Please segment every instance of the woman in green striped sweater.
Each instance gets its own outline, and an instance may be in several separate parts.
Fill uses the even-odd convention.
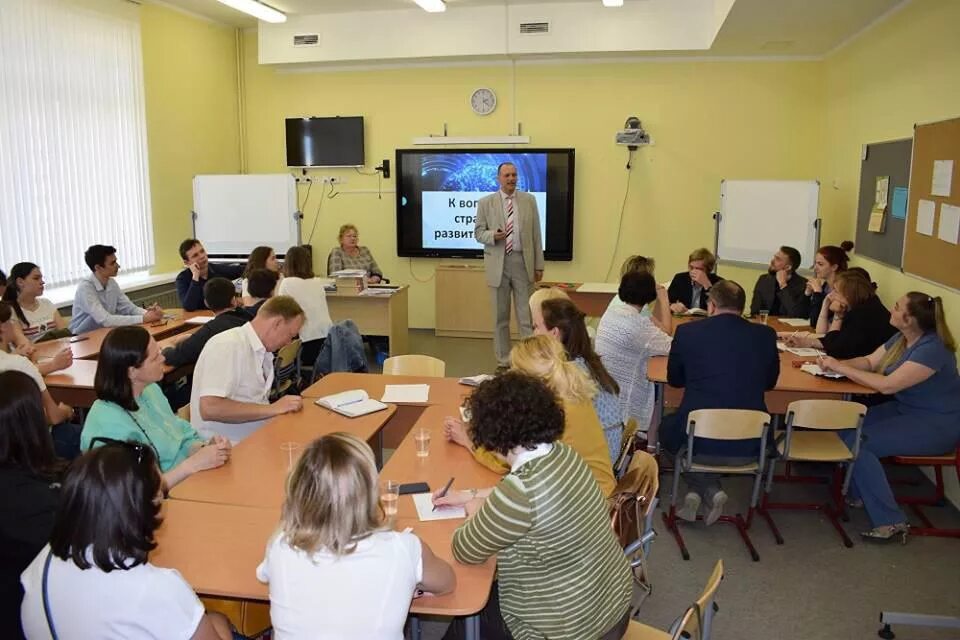
[[[498,455],[511,467],[509,473],[492,489],[450,491],[445,497],[434,497],[434,503],[464,505],[470,518],[454,532],[453,555],[461,563],[478,564],[496,554],[498,575],[487,604],[480,614],[480,636],[486,640],[517,639],[613,640],[621,638],[627,628],[632,584],[628,564],[610,526],[606,501],[586,464],[574,450],[559,441],[564,428],[564,410],[550,389],[540,380],[518,372],[510,372],[482,383],[466,401],[471,415],[470,436],[474,444]],[[459,619],[453,622],[445,638],[464,638],[465,624]]]

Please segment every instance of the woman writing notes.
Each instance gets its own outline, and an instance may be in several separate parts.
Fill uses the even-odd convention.
[[[828,357],[823,360],[824,368],[840,373],[857,383],[870,387],[881,393],[893,395],[894,400],[869,408],[864,421],[862,446],[853,470],[851,495],[862,500],[874,529],[863,534],[866,539],[883,540],[899,538],[905,542],[908,531],[907,519],[897,503],[886,477],[880,459],[894,455],[939,455],[953,451],[960,441],[960,377],[955,356],[956,344],[945,322],[941,298],[912,291],[896,301],[891,316],[891,323],[899,333],[867,356],[844,360]]]
[[[365,270],[370,283],[379,283],[383,278],[383,273],[373,257],[369,248],[358,244],[358,232],[357,227],[351,224],[345,224],[340,227],[338,235],[339,246],[332,249],[328,257],[328,276],[338,271],[349,269]]]

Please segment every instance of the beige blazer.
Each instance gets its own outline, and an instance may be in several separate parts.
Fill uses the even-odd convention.
[[[505,246],[505,240],[494,241],[494,233],[499,229],[505,229],[506,220],[500,193],[498,191],[481,199],[478,204],[474,234],[476,239],[484,245],[484,261],[485,273],[488,286],[499,287],[502,278]],[[523,258],[529,281],[534,283],[534,271],[543,271],[544,261],[538,208],[535,198],[529,193],[516,191],[514,202],[519,223]]]

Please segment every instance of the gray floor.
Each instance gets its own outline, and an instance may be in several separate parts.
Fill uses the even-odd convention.
[[[783,546],[776,545],[765,523],[757,520],[750,532],[762,559],[753,563],[733,527],[720,523],[706,529],[702,524],[689,525],[682,529],[692,560],[683,562],[675,543],[658,517],[655,525],[659,535],[652,547],[651,569],[654,591],[641,608],[639,620],[664,629],[697,596],[716,559],[723,559],[727,573],[719,594],[720,611],[715,620],[714,640],[769,638],[791,640],[875,639],[881,609],[960,616],[960,539],[911,537],[906,546],[862,544],[858,539],[852,549],[844,548],[829,522],[816,512],[779,512],[773,514],[786,541]],[[413,330],[410,336],[410,352],[432,355],[447,361],[447,376],[460,376],[493,371],[495,364],[490,340],[436,338],[431,331]],[[895,629],[898,640],[960,639],[960,632],[901,627]],[[749,495],[749,483],[741,478],[724,481],[732,500],[727,511],[745,510]],[[825,490],[817,485],[790,485],[776,495],[789,500],[820,500]],[[928,509],[934,523],[960,528],[960,514],[951,507]],[[853,536],[868,525],[864,513],[854,511],[846,529]],[[430,640],[442,637],[446,623],[426,621],[423,637]],[[661,502],[669,503],[669,476],[662,476]],[[923,478],[911,469],[898,476],[911,480]],[[904,491],[925,491],[928,486],[904,487]]]

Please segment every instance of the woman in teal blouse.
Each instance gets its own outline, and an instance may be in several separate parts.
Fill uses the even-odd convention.
[[[96,437],[106,437],[124,441],[134,440],[150,446],[156,453],[168,490],[195,472],[220,467],[229,459],[231,451],[230,441],[218,435],[205,442],[190,423],[175,415],[157,383],[163,378],[164,359],[156,342],[144,328],[136,325],[114,328],[105,338],[100,351],[94,385],[98,398],[89,411],[81,436],[81,448],[87,450]]]

